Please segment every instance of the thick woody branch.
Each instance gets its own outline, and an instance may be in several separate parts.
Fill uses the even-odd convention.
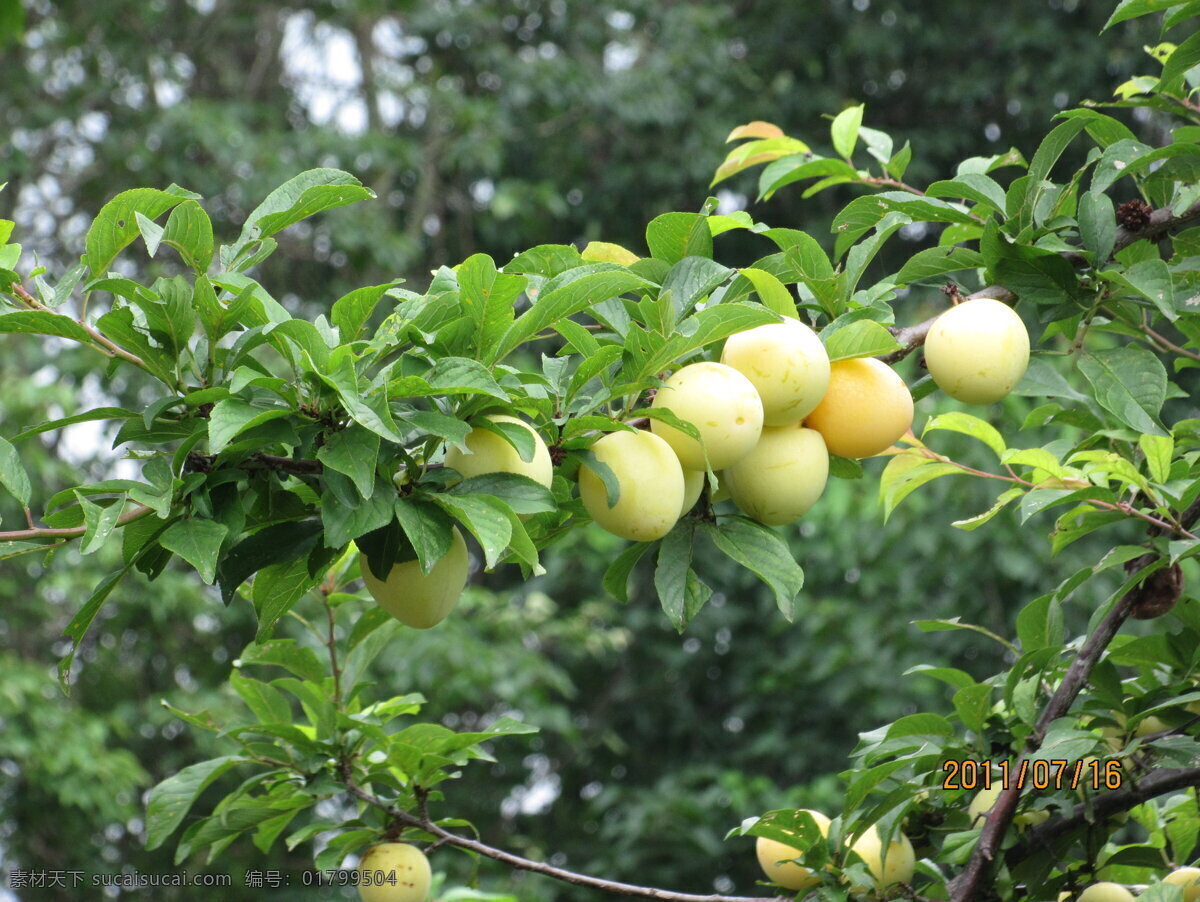
[[[270,471],[312,475],[321,473],[324,467],[319,460],[297,459],[256,453],[237,464],[235,468],[248,471]],[[198,452],[190,452],[185,463],[185,469],[197,472],[207,473],[211,471],[217,456]]]
[[[1077,697],[1084,688],[1104,651],[1144,598],[1136,585],[1114,604],[1080,648],[1038,720],[1017,763],[1017,771],[1022,761],[1039,748],[1050,725],[1056,720],[1066,715]],[[965,869],[950,885],[950,899],[954,902],[971,902],[987,884],[986,877],[999,852],[1002,841],[1015,813],[1022,787],[1016,781],[1003,789],[986,818],[979,840]],[[1120,793],[1111,793],[1112,800],[1104,803],[1113,806],[1112,811],[1123,810],[1120,801],[1135,798],[1141,800],[1177,788],[1174,779],[1184,779],[1183,785],[1193,785],[1189,776],[1200,772],[1188,771],[1163,771]],[[1200,499],[1187,508],[1180,521],[1184,528],[1191,527],[1200,516]],[[1043,825],[1045,833],[1034,832],[1031,837],[1050,835],[1051,823]],[[1161,535],[1163,530],[1152,526],[1149,531],[1151,536]],[[1138,792],[1150,794],[1143,798],[1136,796]],[[1124,807],[1131,807],[1139,802],[1133,801]]]
[[[1118,228],[1113,251],[1113,255],[1140,240],[1155,240],[1174,228],[1200,219],[1200,202],[1178,216],[1172,216],[1170,207],[1159,208],[1151,212],[1145,225],[1138,229]],[[936,316],[923,322],[910,326],[892,328],[893,335],[902,347],[898,350],[881,357],[884,362],[893,363],[902,359],[923,345]],[[1011,304],[1017,299],[1015,293],[1001,286],[992,285],[972,294],[970,299],[988,297]],[[1063,256],[1077,267],[1087,266],[1087,259],[1078,253],[1067,253]]]
[[[1114,605],[1080,649],[1041,715],[1016,766],[1019,771],[1021,761],[1039,748],[1049,726],[1053,721],[1065,715],[1086,684],[1105,649],[1129,617],[1132,607],[1132,595],[1127,594]],[[965,869],[951,884],[951,902],[970,902],[985,884],[985,877],[995,858],[1018,805],[1022,787],[1014,780],[1001,792],[985,821],[980,838]]]
[[[593,877],[529,859],[451,832],[438,825],[426,815],[418,816],[390,805],[356,784],[343,772],[342,782],[354,796],[368,804],[383,810],[392,822],[419,829],[434,836],[438,845],[451,845],[503,863],[520,870],[524,870],[574,885],[590,888],[616,895],[657,900],[661,902],[783,902],[782,897],[745,897],[714,894],[703,895],[684,893]]]
[[[1006,860],[1010,865],[1019,862],[1056,839],[1089,823],[1098,822],[1130,809],[1152,798],[1200,785],[1200,768],[1158,770],[1124,789],[1099,794],[1089,802],[1077,804],[1067,813],[1031,829],[1024,842],[1012,848],[1006,855]]]

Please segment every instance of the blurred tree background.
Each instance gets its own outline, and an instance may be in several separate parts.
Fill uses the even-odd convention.
[[[662,211],[699,209],[731,127],[760,117],[822,145],[829,113],[865,100],[868,123],[914,145],[913,184],[948,176],[959,158],[1034,148],[1054,112],[1084,98],[1106,99],[1117,84],[1147,68],[1142,46],[1158,40],[1148,19],[1097,37],[1110,5],[1072,0],[1015,0],[985,19],[971,1],[817,0],[763,2],[351,0],[295,5],[227,0],[25,0],[23,33],[5,49],[0,96],[0,215],[18,220],[18,240],[56,273],[81,252],[87,224],[106,199],[131,186],[179,184],[203,194],[221,237],[230,238],[263,194],[300,170],[325,165],[354,171],[380,198],[290,229],[259,276],[287,306],[316,315],[348,289],[401,276],[422,289],[431,269],[483,250],[500,262],[539,242],[614,241],[642,251],[644,223]],[[463,613],[428,633],[409,632],[383,657],[377,678],[395,692],[422,691],[448,726],[515,714],[544,729],[532,742],[510,741],[493,767],[447,789],[446,811],[474,819],[490,842],[590,873],[696,892],[752,890],[757,875],[750,840],[721,841],[743,817],[794,804],[836,811],[839,773],[858,733],[924,705],[948,705],[945,686],[904,670],[930,659],[981,674],[995,669],[1002,649],[968,633],[919,633],[912,619],[957,616],[1004,632],[1014,609],[1095,558],[1097,545],[1082,541],[1056,559],[1009,514],[979,534],[947,527],[989,506],[981,487],[942,480],[881,523],[872,464],[864,481],[831,483],[825,501],[789,533],[809,576],[800,618],[789,626],[746,574],[710,572],[722,594],[681,637],[637,591],[627,608],[598,592],[599,576],[621,543],[592,529],[546,555],[547,576],[525,584],[513,573],[478,574]],[[125,582],[86,640],[71,698],[62,698],[52,676],[62,627],[116,560],[66,547],[54,567],[28,556],[0,563],[0,868],[171,871],[171,849],[142,850],[142,794],[152,783],[221,745],[180,725],[160,703],[215,713],[236,701],[221,684],[255,628],[245,601],[223,609],[217,596],[181,573],[166,583]],[[90,356],[8,336],[0,354],[0,417],[10,434],[74,408],[102,390]],[[233,847],[211,869],[235,877],[232,890],[173,890],[174,899],[349,898],[350,890],[299,891],[310,847],[264,856],[247,844]],[[128,475],[111,438],[83,424],[22,443],[41,500],[70,483],[69,468]],[[848,198],[837,188],[808,201],[794,191],[750,208],[756,218],[826,236],[830,214]],[[529,899],[584,899],[590,894],[484,865],[480,887]],[[472,879],[472,862],[448,850],[432,859],[452,887]],[[294,877],[291,889],[243,889],[243,872],[275,868]],[[727,210],[752,204],[752,180],[732,179],[717,195]],[[723,237],[723,261],[742,265],[759,246],[747,235]],[[20,890],[20,899],[77,899],[78,890]],[[137,408],[140,386],[116,382],[114,402]],[[919,403],[917,422],[952,403],[941,397]],[[1157,141],[1153,120],[1128,118],[1147,141]],[[1022,418],[1029,402],[1010,396],[1004,415]],[[24,519],[11,505],[0,509],[10,527]],[[1069,614],[1086,619],[1091,600],[1081,599]]]

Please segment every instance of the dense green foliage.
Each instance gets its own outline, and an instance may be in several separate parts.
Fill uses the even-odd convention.
[[[17,859],[77,865],[83,830],[74,843],[35,813],[49,804],[80,806],[96,829],[130,817],[136,789],[206,755],[231,753],[229,741],[189,728],[177,757],[164,756],[167,713],[153,711],[153,697],[169,690],[180,709],[208,710],[219,724],[246,716],[226,686],[212,693],[238,653],[244,662],[289,646],[242,646],[254,638],[249,605],[240,598],[223,611],[212,597],[199,597],[159,545],[216,579],[230,597],[237,587],[228,567],[213,569],[241,534],[299,520],[301,532],[271,533],[272,552],[281,546],[313,552],[302,565],[276,556],[258,561],[276,569],[258,576],[246,594],[258,613],[259,637],[294,602],[299,616],[324,617],[314,597],[300,598],[334,556],[322,553],[312,517],[324,492],[320,526],[331,549],[383,524],[395,492],[382,476],[411,457],[417,469],[443,440],[462,436],[462,421],[497,401],[525,410],[547,431],[576,357],[538,358],[565,348],[558,339],[515,348],[510,371],[495,367],[502,350],[535,332],[506,324],[503,308],[526,290],[534,312],[559,290],[560,312],[587,309],[609,327],[596,336],[597,348],[560,319],[558,328],[570,342],[565,349],[606,364],[606,384],[580,381],[571,414],[589,413],[587,405],[624,379],[637,390],[612,395],[634,399],[616,413],[637,412],[636,398],[660,368],[654,357],[693,302],[707,298],[712,314],[691,317],[710,341],[769,315],[750,298],[750,281],[712,260],[708,234],[733,228],[717,238],[718,256],[727,263],[774,250],[755,267],[797,287],[810,312],[839,327],[825,331],[851,355],[890,352],[896,343],[868,322],[891,323],[892,288],[988,275],[1018,294],[1028,320],[1051,323],[1035,373],[994,423],[1019,447],[1043,445],[1055,456],[1003,457],[1037,488],[1021,500],[1023,515],[1063,501],[1144,507],[1143,514],[1177,517],[1192,499],[1190,371],[1169,382],[1158,358],[1120,340],[1135,339],[1171,356],[1148,329],[1178,329],[1185,365],[1193,340],[1186,301],[1194,277],[1188,231],[1165,249],[1165,265],[1147,241],[1105,266],[1117,229],[1105,191],[1116,180],[1132,175],[1153,205],[1175,205],[1181,215],[1192,205],[1194,144],[1188,131],[1175,131],[1178,151],[1152,155],[1116,122],[1096,115],[1066,121],[1035,156],[1035,140],[1023,147],[1041,177],[1054,176],[1058,185],[1013,179],[1021,170],[998,171],[995,183],[978,170],[946,190],[967,205],[884,194],[884,201],[852,204],[838,219],[863,240],[844,269],[864,275],[870,254],[908,222],[949,223],[968,248],[951,256],[952,270],[921,256],[922,267],[903,270],[912,248],[880,256],[870,273],[892,274],[857,293],[822,262],[817,244],[782,230],[766,239],[744,230],[753,220],[682,214],[654,222],[645,235],[652,255],[632,267],[586,264],[563,245],[501,264],[476,255],[456,271],[441,269],[424,295],[391,288],[386,280],[412,266],[414,246],[389,248],[379,199],[315,220],[334,248],[353,256],[334,274],[316,265],[311,273],[254,253],[271,251],[264,232],[280,230],[298,215],[367,196],[350,177],[335,172],[309,173],[306,210],[293,194],[248,217],[258,230],[209,268],[213,251],[199,204],[151,192],[125,197],[123,207],[106,207],[93,228],[80,284],[95,292],[94,315],[108,309],[108,293],[116,310],[95,323],[106,339],[145,363],[145,373],[115,362],[104,386],[103,406],[120,406],[131,413],[106,412],[145,451],[158,444],[177,457],[177,483],[160,464],[120,474],[139,478],[143,486],[113,483],[62,496],[41,519],[50,526],[87,525],[81,549],[110,570],[144,551],[139,570],[162,574],[144,601],[123,582],[92,626],[70,705],[30,702],[46,687],[44,646],[17,645],[5,661],[5,757],[22,762],[21,782],[9,797],[15,823],[46,826],[48,832],[15,832],[9,845]],[[903,744],[868,738],[859,751],[889,771],[872,818],[909,815],[918,786],[934,786],[937,762],[947,757],[1005,755],[1006,744],[1029,734],[1039,681],[1055,681],[1070,657],[1062,653],[1060,615],[1074,634],[1082,631],[1099,598],[1121,596],[1118,565],[1144,552],[1141,525],[1072,510],[1056,532],[1064,553],[1051,565],[1043,541],[1003,513],[978,532],[947,535],[947,519],[963,519],[992,503],[984,483],[951,488],[940,482],[910,498],[881,526],[874,501],[877,468],[866,479],[835,482],[803,528],[783,532],[806,571],[806,589],[795,598],[795,571],[781,563],[771,577],[783,590],[763,592],[751,575],[730,565],[698,557],[701,578],[719,590],[680,640],[662,615],[644,602],[655,594],[649,569],[635,571],[633,602],[627,609],[595,591],[603,567],[623,546],[590,530],[574,531],[540,556],[550,573],[527,586],[515,566],[479,575],[463,616],[416,637],[380,620],[374,641],[400,632],[372,664],[362,663],[375,698],[420,691],[429,699],[422,715],[466,731],[515,713],[544,732],[538,737],[486,744],[500,760],[492,766],[473,764],[437,812],[471,818],[490,840],[541,859],[563,850],[571,868],[702,892],[714,888],[747,891],[756,874],[746,840],[719,841],[743,817],[794,804],[841,810],[844,788],[830,776],[841,769],[856,735],[919,708],[958,713],[958,721],[918,720],[934,750],[907,757]],[[1189,597],[1160,625],[1141,627],[1144,643],[1127,642],[1110,662],[1130,669],[1137,681],[1123,691],[1108,677],[1088,701],[1094,714],[1121,704],[1132,717],[1188,687],[1196,602]],[[545,508],[547,499],[527,486],[494,484],[467,496],[431,478],[420,490],[459,518],[497,559],[508,549],[531,566],[531,547],[519,539],[526,528],[537,545],[553,537],[557,514],[511,519],[500,505]],[[76,612],[97,581],[90,570],[61,564],[79,545],[69,546],[45,567],[40,557],[13,558],[4,577],[16,598],[37,578],[42,604],[5,612],[7,632],[51,636]],[[1120,545],[1085,590],[1078,578],[1053,596],[1042,596],[1016,624],[1024,651],[1038,651],[984,694],[998,701],[993,720],[980,720],[981,679],[1006,667],[1001,651],[962,635],[899,637],[897,626],[915,619],[952,618],[981,622],[1002,636],[1023,603]],[[47,408],[46,386],[10,377],[25,389],[4,399],[8,439],[43,419],[98,406],[94,353],[62,352],[48,381],[56,387],[57,411]],[[637,177],[655,166],[637,147],[636,134],[620,145],[632,159],[606,164],[631,182],[605,181],[605,201],[588,216],[611,223],[615,210],[625,223],[594,229],[572,219],[569,203],[551,236],[589,234],[641,247],[641,236],[628,231],[631,214],[620,193],[645,199],[647,220],[663,208]],[[37,495],[25,490],[14,458],[5,457],[4,485],[35,505],[61,487],[94,484],[108,475],[103,460],[81,475],[26,450],[45,437],[15,442]],[[918,804],[929,823],[946,818],[919,853],[955,867],[954,831],[963,829],[962,796],[936,792]],[[320,302],[326,321],[314,326],[276,306],[267,291],[287,300],[309,275],[324,287],[296,291],[305,301],[320,301],[341,281],[382,285],[331,307]],[[135,539],[105,544],[123,495],[156,508],[177,528],[174,540],[130,524]],[[29,301],[12,295],[7,332],[42,331],[102,344],[51,312],[31,311]],[[241,469],[259,451],[323,461],[327,469],[320,481]],[[885,508],[941,463],[918,454],[898,458],[885,476]],[[334,726],[310,693],[329,690],[307,657],[291,662],[297,676],[312,680],[294,685],[322,741]],[[926,185],[953,174],[952,158],[919,156],[907,173],[874,165],[870,178],[889,177]],[[381,453],[376,465],[341,457],[327,442],[331,417]],[[907,666],[934,659],[970,672],[949,677],[956,688],[970,690],[950,704],[939,684],[918,675],[898,683]],[[33,304],[77,303],[62,259],[40,283]],[[877,152],[879,135],[840,117],[830,138],[814,136],[813,145],[847,150],[858,138]],[[1148,806],[1139,816],[1151,835],[1125,834],[1129,865],[1141,865],[1164,832]],[[459,260],[478,242],[503,261],[508,251],[497,215],[448,256]],[[133,852],[141,826],[111,833],[101,842],[122,858],[165,869],[167,860]],[[273,731],[298,766],[321,772],[314,737]],[[928,442],[954,459],[997,470],[987,452],[954,443],[952,435],[927,435]],[[1153,744],[1156,764],[1187,764],[1195,742],[1186,736],[1164,737]],[[272,789],[274,804],[345,794],[334,780],[295,794],[286,780]],[[239,223],[258,195],[228,202],[225,179],[202,193],[217,198],[215,211]],[[361,600],[332,595],[347,644],[365,631],[349,627],[367,607]],[[18,356],[37,353],[34,343],[13,335],[5,362],[15,374],[34,370]],[[542,239],[545,211],[522,206],[524,244]],[[345,832],[319,861],[327,866],[370,837]],[[684,141],[672,145],[707,176],[719,160]],[[161,184],[174,180],[195,188],[218,173],[211,163],[191,174],[173,168]],[[504,300],[487,303],[488,315],[469,312],[474,286],[490,283]],[[1096,173],[1073,181],[1068,171],[1072,153],[1082,162],[1088,141],[1105,151],[1087,158]],[[224,826],[190,817],[193,842],[222,841]],[[120,259],[137,280],[98,280],[124,245],[139,243]],[[322,810],[317,826],[353,829],[353,813],[340,808]],[[700,345],[682,329],[661,362],[681,359]],[[438,781],[446,772],[439,761],[408,761],[408,773],[425,770],[422,786]],[[218,858],[217,870],[234,855],[252,867],[263,861],[244,840]],[[155,844],[178,822],[152,807],[148,829]],[[280,621],[277,635],[323,650],[296,622]],[[681,621],[695,595],[664,597],[669,620]],[[995,437],[978,420],[941,419],[995,445]],[[432,556],[440,545],[438,526],[409,532]],[[557,510],[579,515],[565,480],[554,486]],[[1099,745],[1087,729],[1065,737],[1075,755]],[[257,718],[280,711],[268,689],[255,688]],[[307,845],[273,861],[296,871],[310,861]],[[1186,829],[1168,829],[1177,861],[1190,857]],[[300,169],[301,159],[264,152],[264,168]],[[934,396],[923,402],[918,419],[960,408]],[[678,13],[685,21],[725,29],[721,14]],[[88,718],[86,727],[65,738],[60,719],[68,712]],[[783,303],[769,278],[752,282],[777,311]],[[466,364],[447,376],[446,357],[478,358],[492,374]],[[467,878],[463,861],[439,852],[436,866]],[[395,386],[443,401],[436,409],[419,400],[405,405]],[[537,799],[558,782],[559,801],[540,817]],[[1186,558],[1191,540],[1160,547],[1163,559]],[[1060,249],[1084,254],[1080,270],[1058,264]],[[1068,547],[1074,524],[1105,529]],[[220,331],[251,336],[229,351],[217,341]],[[1153,870],[1128,870],[1114,874],[1127,882],[1146,882]],[[383,314],[398,306],[379,328],[365,312],[377,302]],[[1064,354],[1076,337],[1088,351],[1075,371],[1075,355]],[[195,658],[196,635],[222,655]],[[536,186],[515,183],[513,197],[538,197]],[[769,609],[797,606],[791,627]],[[1172,727],[1186,725],[1177,708],[1160,711]],[[1155,106],[1176,105],[1169,89],[1148,99]],[[221,794],[200,798],[196,815],[210,812]],[[674,162],[657,177],[666,192],[678,167]],[[563,32],[581,41],[590,35],[584,21]],[[413,344],[403,359],[388,357],[405,338]],[[87,790],[100,782],[119,791],[101,797]],[[501,889],[509,884],[500,870],[484,884]],[[761,114],[789,126],[777,104]],[[14,258],[7,266],[28,277],[30,265]],[[279,233],[282,256],[297,230]],[[126,723],[146,722],[152,729],[129,734]],[[1194,802],[1173,802],[1183,821]],[[423,739],[428,757],[444,736]],[[350,354],[335,346],[362,335]],[[1044,479],[1086,480],[1047,488]],[[105,198],[121,186],[98,180]],[[725,112],[711,149],[732,120]],[[47,260],[70,256],[47,244]],[[781,158],[775,171],[807,161]],[[704,46],[685,30],[681,45]],[[553,323],[538,312],[526,325]],[[730,259],[720,243],[737,238]],[[206,458],[184,458],[188,450],[206,450]],[[246,822],[255,824],[256,805],[247,806]],[[268,846],[276,824],[258,834]],[[134,698],[152,702],[134,715]],[[143,241],[155,259],[149,265],[141,253]],[[1133,181],[1116,182],[1118,199]],[[19,528],[19,509],[4,528]],[[901,307],[906,323],[920,313]],[[906,363],[910,384],[920,372]],[[183,142],[189,135],[177,129],[171,134]]]

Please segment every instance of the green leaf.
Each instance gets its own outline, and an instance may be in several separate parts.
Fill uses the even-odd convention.
[[[1179,317],[1176,306],[1171,272],[1165,261],[1158,259],[1140,261],[1124,271],[1115,269],[1099,272],[1100,277],[1124,289],[1133,296],[1150,300],[1168,321],[1175,322]]]
[[[226,772],[247,760],[236,756],[223,756],[188,766],[155,786],[148,797],[146,814],[147,850],[157,849],[179,825],[195,801],[205,789]]]
[[[984,443],[999,456],[1003,455],[1007,445],[998,430],[982,419],[962,412],[955,411],[933,417],[928,422],[922,434],[922,438],[931,431],[953,431],[973,437]]]
[[[987,206],[1002,214],[1006,210],[1005,192],[995,180],[983,173],[968,172],[958,175],[955,179],[934,182],[925,190],[928,196],[942,198],[960,198]]]
[[[131,411],[123,408],[113,407],[101,407],[70,416],[51,420],[25,430],[13,437],[12,441],[16,443],[33,436],[50,431],[54,431],[73,424],[101,420],[125,419],[137,416]]]
[[[176,554],[195,568],[205,583],[210,585],[214,582],[219,551],[228,531],[226,526],[213,520],[192,517],[176,521],[160,536],[159,545]]]
[[[1138,432],[1159,435],[1167,434],[1157,419],[1166,397],[1167,375],[1165,368],[1157,356],[1148,350],[1134,346],[1126,346],[1121,348],[1084,353],[1078,357],[1079,369],[1092,386],[1097,402],[1124,424]]]
[[[1026,605],[1018,614],[1016,622],[1017,634],[1023,651],[1027,653],[1044,647],[1060,648],[1063,641],[1063,617],[1060,603],[1056,599],[1052,593],[1040,597]]]
[[[545,486],[526,476],[507,472],[492,472],[469,478],[451,487],[448,493],[458,495],[490,495],[502,501],[518,514],[533,514],[553,510],[557,508],[552,493]]]
[[[321,521],[324,528],[323,547],[331,549],[341,548],[352,540],[389,524],[393,519],[396,490],[391,481],[376,474],[373,490],[367,498],[361,500],[356,489],[351,490],[339,474],[331,472],[326,475],[324,490],[321,495]]]
[[[356,424],[352,424],[347,428],[334,432],[328,436],[316,456],[323,465],[348,477],[354,484],[360,495],[364,500],[370,497],[375,487],[375,471],[379,456],[380,436]]]
[[[260,643],[269,638],[277,621],[307,592],[321,579],[309,574],[308,560],[301,558],[284,563],[273,564],[263,568],[255,576],[251,592],[251,597],[259,623],[254,641]]]
[[[707,534],[719,550],[741,566],[751,571],[770,587],[775,595],[777,605],[787,622],[794,621],[796,597],[804,585],[804,572],[795,560],[788,546],[776,532],[743,516],[721,517],[720,525],[705,524]]]
[[[955,710],[964,725],[978,736],[984,736],[985,724],[990,712],[992,704],[991,699],[992,687],[984,682],[959,688],[952,697]]]
[[[76,490],[75,495],[83,514],[85,529],[80,545],[80,555],[86,555],[98,551],[116,526],[124,506],[123,500],[104,506],[96,504],[87,499],[84,494]]]
[[[1183,4],[1187,0],[1121,0],[1112,14],[1102,29],[1104,31],[1116,24],[1131,19],[1166,10]]]
[[[479,542],[484,552],[486,569],[491,570],[499,562],[508,546],[512,535],[512,526],[506,513],[498,508],[494,500],[485,495],[463,495],[435,494],[428,497],[437,504],[469,530]]]
[[[1157,88],[1159,92],[1183,92],[1185,76],[1192,68],[1200,64],[1200,31],[1191,35],[1174,49],[1164,65]]]
[[[677,522],[671,531],[660,543],[654,579],[655,587],[664,612],[674,627],[682,633],[687,623],[686,604],[687,587],[691,564],[693,539],[696,521],[691,518],[683,518]]]
[[[451,547],[453,537],[451,519],[438,507],[419,496],[397,498],[395,504],[395,514],[404,534],[412,545],[423,572],[428,574],[439,560]]]
[[[529,309],[512,323],[498,341],[494,354],[494,360],[499,361],[518,346],[558,320],[578,313],[595,304],[638,287],[650,287],[652,283],[623,268],[610,264],[592,264],[567,273],[547,284]],[[569,281],[559,282],[569,276],[573,277]]]
[[[185,200],[172,210],[165,227],[160,234],[161,242],[173,247],[178,251],[186,262],[198,273],[205,273],[211,263],[214,251],[214,239],[211,221],[207,214],[196,200]]]
[[[281,667],[305,680],[319,683],[325,678],[325,668],[312,649],[297,644],[295,639],[276,639],[263,642],[255,642],[245,648],[235,666],[256,665],[268,665]]]
[[[322,532],[321,521],[314,518],[270,525],[246,537],[221,558],[217,567],[217,580],[220,586],[224,602],[228,604],[237,588],[251,575],[269,565],[288,561],[305,556],[313,549]]]
[[[234,248],[235,252],[240,251],[252,241],[270,236],[316,213],[375,197],[374,192],[362,186],[358,179],[344,171],[328,168],[317,168],[299,174],[271,192],[247,218],[240,237]]]
[[[12,444],[0,436],[0,482],[14,497],[22,507],[28,508],[31,496],[31,486],[29,478]]]
[[[659,215],[648,224],[646,231],[646,242],[652,257],[674,264],[688,256],[712,257],[713,249],[712,235],[705,217],[694,213],[673,212]]]
[[[1081,238],[1084,248],[1092,254],[1092,259],[1097,266],[1103,266],[1111,255],[1115,244],[1117,225],[1115,210],[1111,198],[1102,192],[1090,191],[1082,195],[1079,201],[1078,216]]]
[[[100,609],[120,581],[139,561],[165,528],[167,524],[162,524],[135,553],[131,555],[123,568],[110,574],[101,581],[82,608],[78,611],[63,631],[63,636],[72,640],[72,646],[68,653],[61,658],[58,664],[58,675],[60,686],[65,694],[69,694],[69,682],[73,659],[83,638]]]
[[[1012,487],[1001,494],[987,511],[973,517],[961,520],[953,521],[951,525],[962,530],[971,531],[987,523],[1012,501],[1023,494],[1023,489],[1019,487]]]
[[[923,484],[945,475],[961,475],[964,471],[953,464],[932,459],[914,451],[894,455],[885,467],[880,479],[880,497],[883,504],[885,522],[902,500]]]
[[[1169,479],[1172,459],[1174,452],[1174,439],[1170,436],[1144,434],[1139,437],[1139,447],[1145,457],[1150,475],[1153,480],[1160,483],[1164,483]]]
[[[470,324],[473,350],[485,362],[492,362],[494,348],[514,321],[514,302],[526,287],[529,279],[517,273],[507,274],[498,272],[492,259],[484,254],[474,254],[456,268],[460,289],[460,304]]]
[[[931,248],[921,251],[911,257],[894,277],[895,282],[905,285],[939,276],[946,273],[983,267],[983,257],[976,251],[961,246]]]
[[[0,333],[24,333],[48,335],[67,338],[83,344],[91,344],[92,338],[88,332],[74,320],[67,316],[42,310],[20,311],[0,315]]]
[[[831,140],[837,153],[848,160],[853,154],[862,122],[864,110],[864,105],[860,104],[843,110],[835,117],[831,124]]]
[[[277,406],[265,408],[253,405],[240,399],[233,398],[218,402],[210,412],[208,428],[209,436],[209,450],[213,453],[219,453],[239,434],[269,421],[290,415],[292,411],[288,408]]]
[[[85,241],[86,252],[83,259],[90,271],[90,278],[94,279],[104,274],[114,259],[139,233],[138,213],[151,221],[185,200],[198,200],[200,196],[172,184],[166,191],[141,187],[122,192],[103,206],[88,230]]]
[[[851,322],[831,332],[827,328],[821,335],[831,362],[855,358],[872,357],[898,350],[900,345],[885,326],[873,321],[864,319]]]
[[[344,342],[354,341],[359,335],[375,308],[389,290],[401,284],[402,279],[387,283],[355,289],[337,300],[331,308],[330,321],[339,331],[340,338]]]
[[[603,577],[603,585],[606,591],[623,603],[628,603],[628,582],[634,568],[638,562],[652,546],[652,543],[643,543],[639,542],[631,545],[624,549],[612,562],[607,568]]]

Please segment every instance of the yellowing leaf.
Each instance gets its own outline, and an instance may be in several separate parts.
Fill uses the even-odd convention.
[[[759,120],[755,120],[744,125],[738,126],[732,130],[726,140],[727,142],[745,138],[770,138],[781,137],[785,136],[780,128],[771,123]]]
[[[591,241],[584,249],[581,254],[583,260],[591,262],[609,262],[627,266],[639,261],[640,257],[624,247],[614,243]]]

